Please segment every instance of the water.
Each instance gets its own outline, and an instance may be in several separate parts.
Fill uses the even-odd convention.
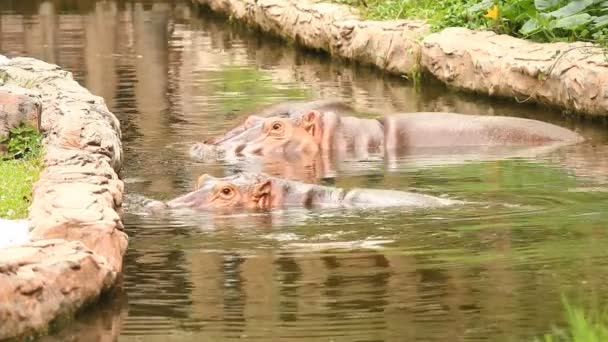
[[[431,82],[418,91],[403,80],[298,50],[265,36],[227,25],[224,19],[198,13],[179,1],[55,1],[3,1],[0,5],[0,50],[9,56],[28,55],[61,65],[94,93],[102,96],[121,121],[124,139],[126,187],[129,195],[166,199],[188,191],[202,172],[220,176],[238,169],[230,165],[194,163],[186,157],[191,142],[222,132],[242,119],[242,111],[284,100],[336,97],[351,101],[364,111],[377,112],[446,110],[473,114],[510,115],[540,119],[581,131],[591,142],[543,154],[525,153],[514,159],[482,161],[462,151],[441,158],[421,153],[389,166],[380,160],[337,164],[334,178],[322,180],[336,185],[409,190],[477,202],[461,208],[416,211],[388,210],[292,210],[253,214],[217,215],[176,213],[152,217],[127,212],[124,222],[131,241],[126,256],[123,288],[45,340],[187,341],[236,339],[300,341],[527,341],[564,321],[560,297],[563,293],[583,304],[608,305],[607,211],[608,185],[608,134],[605,126],[562,117],[559,113],[545,108],[470,95],[460,95]],[[289,177],[315,177],[292,169]]]

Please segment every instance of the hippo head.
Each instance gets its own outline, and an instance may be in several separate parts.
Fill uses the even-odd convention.
[[[235,153],[242,155],[259,155],[264,156],[281,155],[287,157],[291,157],[304,155],[308,156],[315,155],[319,152],[319,142],[315,133],[316,126],[312,121],[316,114],[312,112],[299,118],[293,119],[288,118],[272,117],[265,119],[261,125],[261,129],[248,136],[248,138],[254,138],[247,141],[242,141],[240,145],[236,146]]]
[[[292,119],[297,123],[309,122],[308,117],[313,118],[316,120],[322,116],[321,113],[331,112],[334,113],[352,113],[353,109],[348,105],[337,100],[320,100],[300,103],[283,103],[271,106],[263,110],[256,111],[254,115],[250,115],[245,122],[227,132],[221,136],[216,138],[211,138],[192,146],[189,153],[193,159],[201,161],[208,161],[220,159],[230,159],[237,156],[239,152],[243,152],[243,148],[251,143],[256,139],[260,138],[262,127],[267,118],[277,118]],[[314,129],[308,124],[307,131],[319,134],[319,127],[323,126],[316,125]],[[267,147],[263,152],[270,152]],[[289,146],[293,144],[286,144]]]
[[[271,193],[273,184],[271,179],[260,174],[244,173],[240,173],[237,175],[220,178],[218,178],[205,174],[199,177],[197,185],[195,190],[187,194],[174,199],[162,205],[157,202],[150,203],[147,207],[148,211],[155,211],[166,208],[183,208],[217,210],[248,209],[269,209],[272,205]]]
[[[236,155],[237,148],[247,142],[255,139],[260,135],[264,119],[263,117],[250,115],[244,123],[234,128],[226,133],[222,136],[217,138],[211,138],[192,146],[189,152],[192,158],[203,161],[208,160],[215,160],[220,158],[224,158]]]

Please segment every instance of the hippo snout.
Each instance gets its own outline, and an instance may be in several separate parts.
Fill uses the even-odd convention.
[[[167,204],[161,201],[152,201],[144,206],[144,210],[147,212],[154,213],[165,209],[168,207]]]
[[[234,151],[236,155],[242,155],[242,151],[246,148],[246,144],[240,144],[236,146]]]
[[[194,159],[203,161],[210,160],[215,160],[223,155],[223,150],[219,148],[215,145],[204,143],[197,143],[191,147],[189,151],[189,155]]]
[[[236,147],[235,151],[236,155],[243,156],[245,155],[256,156],[262,155],[263,146],[262,146],[258,144],[241,144]]]

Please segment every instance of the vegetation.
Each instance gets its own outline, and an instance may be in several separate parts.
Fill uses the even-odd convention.
[[[567,328],[565,329],[554,328],[552,333],[546,335],[539,341],[548,342],[597,342],[608,341],[608,313],[595,310],[590,311],[586,311],[580,308],[573,307],[565,300],[563,300],[566,312]]]
[[[7,152],[2,157],[3,160],[19,159],[37,160],[41,156],[42,148],[42,136],[29,124],[23,123],[19,126],[11,129],[8,137],[0,140],[0,144],[7,145]]]
[[[439,1],[417,0],[335,0],[333,1],[360,7],[365,17],[372,19],[399,19],[408,18],[427,19],[435,31],[448,27],[457,26],[475,29],[489,29],[501,33],[542,42],[563,41],[593,41],[597,43],[605,44],[608,39],[608,1],[600,0],[449,0]]]
[[[0,218],[17,219],[27,217],[27,209],[31,201],[32,187],[34,182],[38,179],[41,168],[42,146],[42,136],[38,134],[34,128],[26,124],[23,124],[18,127],[11,129],[8,137],[0,140],[0,144],[5,145],[7,150],[4,154],[0,155]]]

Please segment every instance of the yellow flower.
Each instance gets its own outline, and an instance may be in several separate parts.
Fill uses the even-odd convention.
[[[494,5],[494,6],[490,8],[486,14],[485,13],[484,17],[490,18],[494,20],[497,20],[499,13],[499,9],[497,5]]]

